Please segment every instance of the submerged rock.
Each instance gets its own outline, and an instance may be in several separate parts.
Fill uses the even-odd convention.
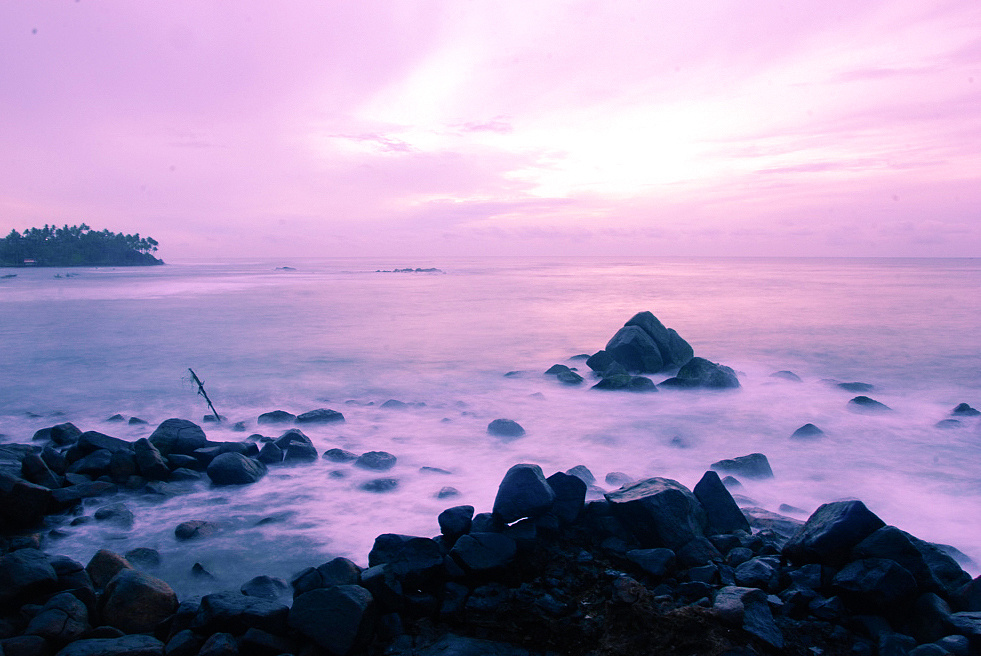
[[[371,451],[363,454],[355,460],[354,464],[361,468],[379,471],[386,471],[394,467],[397,461],[397,457],[387,452],[381,451]]]
[[[266,465],[243,455],[239,453],[227,452],[216,456],[207,467],[206,473],[215,485],[242,485],[255,483],[267,473]]]
[[[172,418],[164,421],[153,432],[148,439],[164,457],[173,453],[187,455],[191,455],[197,449],[207,447],[207,439],[203,430],[192,422],[177,418]]]
[[[966,403],[959,403],[951,412],[952,415],[965,417],[970,416],[977,416],[981,415],[981,411],[978,410]]]
[[[514,420],[501,418],[493,420],[487,427],[487,432],[492,435],[502,437],[510,437],[515,438],[525,435],[525,429]]]
[[[318,424],[344,422],[345,420],[343,414],[331,409],[322,408],[306,412],[296,416],[295,421],[298,424]]]
[[[755,453],[735,458],[722,460],[712,463],[711,469],[728,474],[732,474],[754,479],[764,479],[773,478],[773,473],[766,456],[761,453]]]
[[[801,439],[808,439],[820,437],[826,433],[812,423],[807,423],[794,431],[790,438]]]
[[[866,414],[879,414],[891,412],[893,410],[886,405],[867,396],[857,396],[848,401],[848,409],[854,412]]]
[[[801,378],[795,373],[791,371],[787,370],[782,370],[770,374],[770,377],[777,378],[794,382],[803,382]]]
[[[694,357],[678,371],[676,377],[663,381],[660,386],[683,388],[730,389],[739,388],[740,384],[734,370],[729,367],[698,357]]]
[[[293,423],[296,419],[296,415],[282,410],[276,410],[260,414],[257,419],[257,423],[260,425],[272,425]]]

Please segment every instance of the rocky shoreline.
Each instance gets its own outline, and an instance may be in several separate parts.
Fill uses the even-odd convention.
[[[517,464],[506,473],[490,511],[476,513],[472,506],[450,507],[438,516],[440,536],[378,535],[364,569],[344,557],[301,570],[288,582],[262,575],[235,589],[180,601],[167,584],[146,572],[155,555],[148,548],[124,555],[101,549],[86,565],[44,551],[48,537],[36,531],[88,504],[104,520],[127,522],[126,505],[113,501],[129,493],[159,494],[202,467],[215,485],[253,482],[241,472],[264,470],[261,453],[274,446],[280,459],[318,457],[295,428],[250,454],[243,443],[211,443],[193,422],[170,418],[148,438],[132,443],[64,424],[37,432],[43,448],[22,444],[19,476],[7,468],[0,473],[3,531],[0,565],[0,652],[6,656],[162,655],[166,656],[368,654],[778,654],[927,655],[981,653],[981,577],[972,579],[945,550],[883,523],[858,500],[824,504],[804,523],[765,511],[741,510],[717,472],[766,477],[770,469],[762,453],[715,463],[692,490],[665,477],[627,483],[600,499],[586,501],[592,475],[584,466],[546,476],[536,464]],[[190,536],[208,533],[207,523],[190,521],[176,527]],[[333,413],[315,412],[308,416],[338,422]],[[367,458],[384,466],[385,453]],[[18,445],[4,445],[8,457]]]

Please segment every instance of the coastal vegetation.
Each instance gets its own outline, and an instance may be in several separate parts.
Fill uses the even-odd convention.
[[[46,225],[42,228],[30,228],[20,232],[13,230],[5,237],[0,240],[0,266],[14,267],[33,266],[138,266],[157,265],[165,263],[151,254],[157,251],[158,242],[150,237],[142,237],[138,234],[113,233],[107,229],[96,231],[84,223],[80,225],[59,227]]]

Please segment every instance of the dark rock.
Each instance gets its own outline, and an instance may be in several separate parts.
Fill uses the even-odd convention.
[[[968,416],[977,416],[981,415],[981,411],[978,410],[966,403],[960,403],[951,412],[952,415],[965,417]]]
[[[0,557],[0,607],[23,597],[43,592],[53,589],[57,583],[58,577],[47,557],[41,551],[31,548],[24,548],[12,552]]]
[[[436,498],[441,499],[449,498],[458,496],[461,494],[457,488],[450,486],[444,486],[435,494]]]
[[[472,532],[460,537],[449,553],[463,569],[472,573],[481,573],[496,570],[504,567],[512,561],[517,551],[517,545],[513,539],[500,533]]]
[[[956,594],[956,600],[957,604],[961,610],[975,612],[981,611],[981,576],[979,576],[960,587]]]
[[[136,634],[123,636],[117,638],[89,639],[78,640],[69,644],[58,652],[56,656],[164,656],[164,644],[152,636]]]
[[[894,609],[901,605],[912,601],[917,591],[916,581],[910,573],[892,560],[876,558],[856,560],[848,564],[835,575],[832,586],[858,610],[870,608],[883,609]]]
[[[916,581],[919,588],[925,591],[938,593],[947,598],[953,598],[959,589],[970,581],[970,576],[960,568],[956,561],[936,547],[892,526],[885,526],[870,534],[853,548],[852,557],[858,559],[878,558],[894,561],[910,573]]]
[[[871,384],[859,382],[838,382],[835,386],[841,389],[852,392],[874,392],[875,386]]]
[[[515,421],[508,419],[495,419],[488,426],[486,431],[493,436],[516,438],[525,435],[525,430]]]
[[[125,483],[131,477],[138,475],[137,461],[134,454],[123,452],[112,454],[109,466],[109,475],[113,480]],[[139,477],[144,480],[143,477]]]
[[[366,469],[378,471],[386,471],[392,468],[396,464],[397,460],[396,456],[383,451],[371,451],[363,454],[355,460],[354,465]]]
[[[784,645],[783,635],[775,624],[767,602],[767,594],[760,589],[732,586],[720,588],[713,605],[713,609],[725,621],[761,639],[776,649],[782,649]]]
[[[81,454],[87,455],[100,450],[106,450],[112,453],[126,452],[133,453],[133,448],[132,444],[124,440],[117,438],[95,431],[86,431],[81,434],[75,444],[75,446]]]
[[[239,635],[249,628],[253,627],[275,634],[284,634],[289,609],[286,605],[262,598],[243,595],[237,591],[227,591],[210,594],[203,597],[191,628],[211,632],[226,632]]]
[[[886,524],[866,507],[861,501],[853,500],[828,503],[819,507],[784,547],[784,554],[794,561],[800,563],[840,564],[846,562],[850,551],[860,542]]]
[[[60,488],[62,482],[58,476],[51,470],[43,458],[38,454],[30,453],[25,456],[21,463],[21,474],[26,481],[50,489],[55,489]]]
[[[616,487],[620,487],[633,484],[636,480],[634,478],[622,472],[608,472],[604,479],[607,484]]]
[[[198,459],[190,455],[172,453],[165,457],[169,468],[173,469],[184,468],[199,471],[204,471],[205,468]]]
[[[595,477],[587,467],[583,465],[578,465],[568,469],[565,473],[581,479],[587,486],[595,483]]]
[[[133,444],[135,462],[140,475],[149,480],[168,480],[170,471],[162,455],[149,439],[145,438],[141,438]]]
[[[625,326],[637,326],[643,329],[656,343],[663,363],[662,368],[667,369],[680,367],[690,361],[694,355],[691,346],[679,336],[675,330],[665,328],[661,322],[648,310],[637,314],[625,323]]]
[[[132,569],[131,564],[122,556],[106,549],[100,549],[90,560],[85,569],[96,589],[102,589],[117,575],[124,570]]]
[[[345,421],[343,414],[331,409],[321,408],[300,414],[295,419],[296,424],[319,424],[343,422]]]
[[[750,528],[749,523],[718,475],[715,471],[707,471],[693,489],[693,494],[705,510],[707,521],[706,532],[710,535],[730,533],[741,530],[749,532]]]
[[[215,534],[219,528],[218,524],[203,520],[190,520],[181,523],[175,529],[175,535],[178,540],[184,541],[192,539],[207,537]]]
[[[658,578],[666,576],[674,568],[676,560],[675,552],[666,548],[656,548],[654,549],[638,549],[627,551],[626,555],[627,559],[641,567],[647,573]]]
[[[282,654],[296,653],[296,647],[292,640],[250,627],[238,640],[239,647],[242,653],[255,656],[276,656]],[[167,656],[171,656],[168,652]]]
[[[283,462],[315,462],[318,458],[318,452],[315,446],[311,443],[307,443],[294,441],[289,444],[283,457]]]
[[[606,494],[605,498],[610,502],[613,512],[638,539],[642,548],[663,547],[679,549],[695,538],[704,536],[706,521],[705,511],[692,493],[678,482],[663,478],[651,478]]]
[[[794,382],[803,382],[801,378],[798,375],[791,371],[786,370],[782,370],[772,373],[770,376],[774,378],[778,378],[789,381]]]
[[[854,412],[865,414],[879,414],[891,412],[892,409],[878,401],[866,396],[856,396],[848,402],[848,409]]]
[[[194,451],[207,445],[207,439],[203,430],[192,422],[177,418],[172,418],[164,421],[153,432],[148,439],[164,457],[175,454],[191,455]]]
[[[164,581],[139,571],[128,569],[124,569],[110,580],[100,601],[100,613],[104,622],[127,633],[150,633],[162,621],[174,613],[178,606],[176,594]]]
[[[398,479],[394,478],[378,478],[364,482],[358,486],[361,490],[374,493],[382,493],[392,491],[398,487],[399,483]]]
[[[322,457],[327,460],[334,462],[351,462],[349,461],[357,460],[358,456],[352,452],[337,448],[332,448],[325,452]]]
[[[293,423],[296,419],[296,415],[282,410],[276,410],[261,414],[257,419],[257,423],[260,425],[273,425]]]
[[[757,588],[767,591],[774,590],[779,582],[779,558],[768,556],[750,558],[735,568],[734,575],[737,586]]]
[[[123,528],[132,528],[134,521],[134,516],[131,510],[123,503],[114,503],[98,508],[94,514],[94,518],[99,521],[110,523]]]
[[[238,453],[224,453],[215,457],[208,466],[206,471],[212,482],[216,485],[241,485],[254,483],[263,477],[266,472],[266,466],[262,463],[244,456]]]
[[[628,385],[628,390],[635,392],[658,392],[657,387],[651,379],[643,376],[632,376]]]
[[[86,482],[51,491],[51,497],[56,505],[65,508],[78,504],[83,499],[109,495],[114,494],[118,491],[118,487],[114,484],[106,481],[89,481]]]
[[[438,523],[440,528],[441,534],[451,541],[455,541],[460,536],[469,532],[471,527],[474,513],[474,506],[462,505],[449,508],[440,513],[438,517]]]
[[[629,389],[633,377],[627,373],[612,373],[614,374],[606,373],[603,377],[597,384],[593,385],[591,389],[604,390],[616,390]]]
[[[261,575],[253,578],[241,586],[240,591],[243,595],[275,600],[287,593],[291,587],[282,579],[265,575]]]
[[[801,439],[807,439],[821,437],[826,433],[812,423],[807,423],[794,431],[790,438]]]
[[[556,498],[556,494],[546,480],[540,467],[533,464],[521,464],[510,467],[499,486],[492,511],[505,522],[509,523],[524,517],[535,517],[543,514],[551,508]]]
[[[937,422],[934,426],[941,429],[954,429],[962,427],[962,421],[955,419],[945,419]]]
[[[500,518],[492,513],[487,512],[475,514],[471,527],[471,532],[499,532],[505,525]]]
[[[131,426],[137,426],[148,425],[149,422],[140,418],[133,416],[135,417],[130,417],[127,423]]]
[[[567,385],[576,385],[580,384],[584,381],[583,377],[574,371],[569,370],[557,373],[555,378],[560,382]]]
[[[313,590],[298,596],[289,612],[289,626],[335,656],[344,656],[363,646],[370,635],[374,618],[372,610],[373,600],[371,593],[360,586],[344,585],[330,588]]]
[[[566,365],[562,364],[553,364],[549,369],[544,372],[545,375],[557,375],[561,373],[574,371]]]
[[[577,520],[584,507],[587,485],[583,480],[574,475],[557,472],[545,480],[555,493],[555,498],[551,511],[561,522],[572,523]]]
[[[677,560],[682,567],[689,568],[698,567],[710,563],[717,563],[723,560],[722,554],[718,550],[711,541],[704,537],[700,536],[693,539],[683,546],[676,550]]]
[[[144,547],[138,547],[127,552],[124,556],[127,561],[140,567],[156,567],[160,565],[161,561],[160,553],[155,549]]]
[[[88,454],[73,463],[68,468],[66,472],[86,475],[92,478],[97,478],[101,475],[109,475],[114,453],[106,449],[99,449]]]
[[[312,589],[325,588],[340,585],[359,585],[361,580],[361,568],[348,558],[338,557],[315,568],[308,568],[296,576],[291,583],[295,597]]]
[[[232,634],[219,632],[212,635],[206,640],[198,653],[198,656],[238,656],[239,652],[237,642]]]
[[[761,453],[755,453],[735,458],[722,460],[712,463],[711,469],[725,473],[738,475],[746,478],[759,479],[764,479],[773,478],[773,472],[765,455]]]
[[[655,341],[644,329],[635,325],[628,325],[619,330],[606,345],[605,350],[609,354],[629,371],[646,372],[657,372],[664,368],[665,364]]]
[[[36,441],[49,439],[54,443],[60,446],[64,446],[74,444],[82,434],[82,431],[70,422],[67,422],[47,428],[42,429],[36,432],[32,439]]]
[[[607,370],[610,366],[616,362],[611,354],[604,350],[601,350],[589,357],[586,361],[587,366],[594,371],[602,373]]]
[[[279,464],[283,462],[284,454],[282,450],[275,444],[270,442],[263,445],[259,452],[256,459],[261,462],[267,465]]]
[[[77,597],[73,593],[63,592],[52,597],[44,604],[39,613],[32,618],[25,631],[25,635],[39,636],[54,644],[64,644],[77,639],[84,634],[88,627],[89,616],[87,606]]]
[[[409,404],[395,399],[389,399],[380,405],[379,407],[390,410],[403,410],[409,408]]]
[[[60,476],[64,475],[67,469],[68,464],[64,454],[54,448],[49,444],[44,447],[40,455],[42,459],[52,472]]]
[[[729,389],[741,387],[733,368],[711,362],[703,358],[694,357],[678,371],[677,376],[661,382],[661,386],[684,388]]]

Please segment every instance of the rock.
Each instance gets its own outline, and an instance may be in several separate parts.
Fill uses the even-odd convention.
[[[160,553],[155,549],[144,547],[138,547],[127,552],[123,555],[127,561],[139,567],[149,567],[151,568],[160,566],[161,560]]]
[[[85,604],[73,594],[68,592],[63,592],[53,596],[44,604],[39,613],[32,618],[25,631],[25,635],[39,636],[54,644],[64,644],[77,639],[88,629],[89,617],[88,610]]]
[[[80,474],[94,478],[110,474],[110,469],[113,459],[113,452],[106,449],[100,449],[90,453],[73,463],[68,468],[66,472]]]
[[[262,425],[272,424],[273,425],[294,423],[296,419],[296,415],[282,410],[277,410],[261,414],[257,419],[257,424]]]
[[[666,548],[655,548],[653,549],[636,549],[627,551],[626,555],[627,559],[641,567],[647,573],[658,578],[666,576],[675,566],[676,558],[675,552]]]
[[[203,430],[192,422],[177,418],[172,418],[164,421],[153,432],[148,439],[161,454],[165,456],[176,454],[191,455],[197,449],[207,447],[207,439]]]
[[[892,560],[877,558],[868,558],[850,562],[836,574],[831,586],[856,609],[860,612],[870,608],[890,610],[912,601],[917,591],[916,581],[910,573]]]
[[[451,541],[455,541],[458,537],[469,532],[470,530],[474,513],[474,506],[462,505],[449,508],[440,513],[438,517],[438,523],[440,528],[441,534]]]
[[[152,636],[137,634],[114,638],[78,640],[69,644],[58,652],[55,656],[164,656],[164,644]]]
[[[148,480],[167,480],[170,475],[170,471],[165,460],[160,452],[148,438],[142,438],[133,443],[134,451],[134,456],[138,473]]]
[[[32,439],[36,441],[49,439],[54,443],[60,446],[67,446],[75,443],[83,432],[70,422],[66,422],[52,427],[42,429],[36,432]]]
[[[512,561],[517,551],[517,545],[513,539],[501,533],[472,532],[461,536],[450,551],[450,556],[466,571],[472,573],[484,573],[500,569]]]
[[[738,530],[750,532],[750,524],[715,471],[707,471],[693,489],[693,493],[705,511],[707,520],[706,532],[710,535],[731,533]]]
[[[566,365],[562,364],[553,364],[549,369],[544,372],[545,375],[556,375],[567,372],[571,372],[574,371]]]
[[[395,478],[387,478],[379,478],[370,480],[363,483],[358,486],[361,490],[374,493],[382,493],[395,490],[399,484],[399,480]]]
[[[945,419],[937,422],[934,426],[941,429],[954,429],[962,427],[962,421],[955,419]]]
[[[240,591],[243,595],[258,597],[266,599],[275,600],[287,593],[291,587],[282,579],[265,575],[261,575],[253,578],[241,586]]]
[[[314,642],[333,656],[344,656],[365,646],[374,624],[373,597],[369,591],[359,586],[351,585],[342,585],[330,588],[313,590],[297,596],[289,613],[289,626]]]
[[[966,403],[960,403],[952,410],[951,414],[955,416],[967,417],[970,416],[977,416],[981,415],[981,411],[978,410]]]
[[[178,604],[176,595],[166,582],[142,572],[125,568],[108,582],[100,602],[101,616],[104,622],[127,633],[151,633],[157,625],[176,611]]]
[[[343,414],[331,409],[321,408],[300,414],[295,419],[296,424],[315,424],[336,423],[345,421]]]
[[[661,382],[661,386],[683,388],[731,389],[741,387],[734,370],[729,367],[709,361],[699,357],[694,357],[678,371],[677,376]]]
[[[331,587],[339,585],[358,585],[361,581],[361,568],[348,558],[338,557],[315,568],[307,568],[294,577],[291,582],[294,592],[294,597],[314,589]]]
[[[57,574],[46,556],[39,550],[32,548],[24,548],[12,552],[0,557],[0,607],[23,597],[37,594],[54,588],[58,580]]]
[[[275,444],[271,442],[264,444],[256,458],[258,461],[267,465],[280,464],[283,462],[284,454],[282,450]]]
[[[545,480],[555,493],[555,500],[551,509],[552,513],[563,523],[572,523],[577,520],[584,507],[587,488],[587,484],[577,477],[573,475],[557,472]]]
[[[751,527],[759,531],[768,530],[787,539],[792,538],[805,523],[797,519],[761,508],[749,506],[740,509],[749,522]]]
[[[149,422],[138,417],[130,417],[127,423],[131,426],[139,426],[148,425]]]
[[[208,466],[206,472],[213,483],[217,485],[241,485],[254,483],[263,477],[267,470],[264,464],[246,457],[238,453],[224,453],[215,457]]]
[[[410,408],[409,404],[399,400],[393,399],[389,399],[380,405],[379,407],[384,409],[391,410],[404,410]]]
[[[121,452],[132,453],[133,449],[132,444],[124,440],[117,438],[95,431],[86,431],[81,434],[75,444],[75,446],[84,456],[100,450],[106,450],[112,453],[117,453]]]
[[[826,433],[812,423],[807,423],[794,431],[790,438],[801,439],[808,439],[820,437]]]
[[[601,350],[587,358],[586,363],[593,371],[601,373],[607,370],[616,361],[611,354],[604,350]]]
[[[21,463],[21,474],[26,481],[50,489],[55,489],[60,488],[62,482],[58,476],[51,470],[41,455],[30,453],[25,456]]]
[[[961,610],[976,612],[981,612],[981,575],[962,585],[956,594],[956,601]]]
[[[441,499],[449,498],[458,496],[461,494],[457,488],[450,486],[444,486],[435,494],[436,498]]]
[[[371,451],[363,454],[355,460],[354,465],[366,469],[377,471],[386,471],[392,468],[396,464],[397,460],[396,456],[383,451]]]
[[[332,448],[325,452],[322,457],[327,460],[334,462],[348,462],[357,460],[358,456],[352,452],[337,448]]]
[[[953,598],[959,589],[970,581],[970,576],[960,568],[956,561],[936,547],[892,526],[885,526],[872,533],[855,546],[851,556],[856,559],[888,559],[900,565],[914,577],[919,588],[925,591],[938,593],[946,598]]]
[[[717,461],[711,465],[711,469],[728,474],[732,474],[754,479],[764,479],[773,478],[773,472],[765,455],[761,453],[755,453],[735,458]]]
[[[793,382],[803,382],[801,378],[798,375],[791,371],[786,370],[782,370],[770,374],[771,377],[786,380]]]
[[[732,586],[727,586],[719,589],[712,607],[724,621],[736,626],[764,641],[776,649],[782,649],[784,645],[783,635],[775,624],[767,602],[767,594],[760,589]]]
[[[773,590],[779,584],[779,558],[765,556],[751,558],[736,566],[734,573],[736,584],[743,587],[758,588],[767,591]]]
[[[857,396],[848,401],[848,409],[854,412],[865,414],[881,414],[891,412],[892,409],[878,401],[866,396]]]
[[[677,559],[680,565],[685,568],[694,568],[713,563],[720,563],[723,559],[722,555],[710,540],[702,536],[698,536],[693,539],[676,551]],[[713,567],[712,572],[716,572]]]
[[[677,550],[695,538],[704,536],[704,529],[707,521],[704,509],[691,492],[677,481],[664,478],[650,478],[605,495],[615,516],[636,536],[643,548],[664,547]]]
[[[616,373],[611,374],[607,372],[599,382],[591,387],[591,389],[604,390],[624,390],[629,389],[633,378],[630,374],[624,373],[620,374]]]
[[[866,507],[861,501],[853,500],[828,503],[819,507],[784,547],[783,553],[793,561],[799,563],[818,563],[832,565],[846,563],[850,551],[860,542],[886,524]]]
[[[840,389],[853,392],[874,392],[875,386],[871,384],[860,382],[838,382],[834,385]]]
[[[655,373],[666,367],[657,345],[653,338],[641,327],[634,325],[627,325],[619,330],[606,345],[605,351],[611,355],[615,361],[619,363],[629,371]]]
[[[85,568],[93,584],[96,589],[102,589],[121,571],[127,569],[132,569],[131,564],[122,556],[106,549],[100,549],[93,556]]]
[[[587,486],[592,484],[596,481],[595,477],[589,469],[584,465],[578,465],[569,469],[565,473],[581,479]]]
[[[525,435],[525,430],[516,422],[511,419],[494,419],[487,427],[487,432],[493,436],[516,438]]]
[[[580,384],[584,381],[583,377],[574,371],[569,370],[557,373],[555,378],[560,382],[567,385],[576,385]]]
[[[533,464],[519,464],[510,468],[499,485],[492,512],[505,522],[509,523],[525,517],[536,517],[550,510],[556,498],[556,494],[546,480],[540,467]]]
[[[286,632],[289,609],[286,605],[262,598],[243,595],[236,591],[226,591],[206,595],[201,600],[200,608],[194,618],[191,628],[201,632],[227,632],[237,636],[252,627],[275,634],[282,634]]]
[[[664,369],[678,368],[690,361],[694,355],[691,346],[672,329],[667,329],[649,310],[637,314],[625,323],[625,326],[637,326],[643,329],[654,341],[659,349]]]
[[[275,656],[281,654],[294,654],[298,650],[291,639],[278,636],[251,627],[243,635],[238,638],[238,645],[242,654],[253,654],[257,656]],[[171,656],[168,652],[167,656]]]
[[[98,508],[94,514],[96,520],[110,523],[123,528],[132,528],[134,521],[134,516],[131,510],[123,503],[114,503]]]
[[[180,523],[175,529],[175,535],[178,540],[184,541],[192,539],[207,537],[215,534],[219,528],[218,524],[203,520],[190,520]]]
[[[204,643],[201,647],[198,656],[239,656],[238,644],[232,634],[219,632],[211,635]]]
[[[658,392],[657,387],[651,379],[643,376],[633,376],[628,384],[627,389],[634,392]]]
[[[315,446],[310,442],[292,441],[286,449],[283,458],[283,462],[315,462],[318,458],[318,452]]]

